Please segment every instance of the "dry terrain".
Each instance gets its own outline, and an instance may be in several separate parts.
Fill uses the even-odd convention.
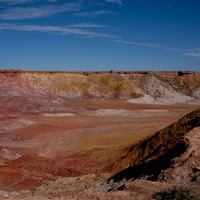
[[[200,186],[199,174],[200,170],[199,144],[200,136],[200,112],[199,108],[200,102],[200,73],[194,72],[82,72],[78,73],[66,72],[35,72],[13,71],[0,71],[0,199],[90,199],[146,199],[159,189],[182,183],[195,183],[195,187]],[[192,114],[186,115],[196,109]]]

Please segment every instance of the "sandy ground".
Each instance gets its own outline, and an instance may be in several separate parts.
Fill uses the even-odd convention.
[[[1,120],[1,131],[2,131],[0,143],[1,146],[18,147],[22,147],[26,148],[30,151],[35,151],[39,153],[41,149],[49,151],[49,157],[51,149],[60,153],[61,148],[64,153],[65,152],[69,153],[70,146],[74,146],[74,151],[78,151],[86,149],[90,149],[100,147],[108,148],[113,147],[118,147],[130,144],[137,140],[146,136],[159,129],[163,128],[197,107],[193,105],[168,105],[138,104],[131,104],[125,101],[109,101],[99,102],[95,101],[77,102],[79,101],[72,103],[76,105],[88,107],[88,110],[74,113],[41,113],[30,115],[32,114],[16,114],[12,113],[12,118],[9,116]],[[110,140],[107,144],[105,143]]]

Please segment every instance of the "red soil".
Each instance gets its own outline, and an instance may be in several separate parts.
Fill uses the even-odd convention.
[[[148,78],[151,77],[157,82],[166,81],[162,85],[163,88],[173,90],[177,92],[174,86],[179,85],[183,95],[187,95],[192,94],[198,95],[198,89],[200,80],[199,72],[192,75],[184,74],[180,78],[178,74],[174,72],[168,74],[160,73],[157,74],[153,73],[115,73],[111,74],[107,73],[65,73],[35,72],[7,71],[0,71],[0,78],[0,185],[1,189],[12,190],[21,189],[33,189],[46,180],[54,180],[61,176],[73,176],[93,173],[98,174],[105,172],[114,172],[112,166],[128,146],[158,130],[162,129],[199,106],[195,105],[184,105],[176,104],[170,105],[132,104],[118,98],[123,98],[125,99],[151,93],[144,87],[148,82]],[[59,114],[67,115],[67,113],[74,114],[69,116],[59,116]],[[57,116],[49,116],[45,114],[57,114]],[[173,77],[173,81],[169,82],[169,77]]]
[[[114,101],[76,101],[70,103],[74,109],[70,110],[75,112],[75,116],[53,117],[44,116],[43,113],[25,114],[18,114],[14,112],[5,115],[1,113],[4,117],[0,120],[26,119],[35,123],[23,124],[19,128],[8,123],[10,130],[1,135],[0,144],[1,148],[14,149],[21,149],[16,152],[22,155],[15,159],[8,152],[7,159],[1,160],[6,163],[0,166],[0,187],[8,189],[32,189],[38,186],[45,180],[52,180],[62,176],[73,176],[93,173],[98,174],[105,172],[112,172],[112,164],[122,153],[126,147],[141,139],[166,126],[175,121],[187,113],[193,110],[197,106],[177,105],[141,105],[131,104],[125,101],[118,100]],[[118,115],[112,116],[96,115],[97,110],[110,109],[117,111],[121,109],[129,111],[127,115],[122,116]],[[130,113],[140,112],[140,117],[132,117]],[[151,116],[146,110],[155,110]],[[162,112],[155,112],[160,110]]]

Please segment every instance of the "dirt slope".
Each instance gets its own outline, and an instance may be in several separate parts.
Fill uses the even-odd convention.
[[[182,136],[194,128],[200,126],[200,109],[198,109],[188,114],[176,122],[165,128],[159,131],[131,146],[127,148],[127,152],[122,156],[121,156],[120,160],[113,165],[114,170],[115,169],[122,169],[129,165],[137,165],[149,162],[156,159],[165,154],[170,150],[172,149],[180,143]]]
[[[200,96],[199,89],[200,91],[200,73],[194,72],[115,72],[95,72],[91,73],[49,72],[37,72],[15,71],[0,71],[0,84],[1,98],[4,99],[9,96],[25,98],[31,103],[32,102],[43,104],[56,104],[57,98],[72,99],[82,98],[115,99],[136,99],[139,97],[143,97],[147,96],[158,102],[167,103],[183,103],[187,102],[192,103],[196,103]],[[43,100],[39,99],[42,95]]]
[[[126,182],[130,182],[136,179],[142,179],[154,181],[163,181],[174,184],[187,184],[192,182],[197,183],[200,187],[200,181],[199,177],[200,171],[199,167],[200,165],[200,154],[199,150],[200,142],[199,138],[200,134],[200,108],[188,114],[176,122],[146,138],[127,148],[127,150],[113,166],[114,169],[117,170],[124,169],[109,179],[111,182],[111,186],[109,190],[115,190],[126,185]]]

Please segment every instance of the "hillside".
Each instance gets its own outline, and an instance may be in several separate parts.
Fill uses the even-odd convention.
[[[159,175],[161,171],[170,166],[170,163],[173,158],[178,157],[184,153],[188,149],[189,141],[194,139],[187,136],[188,139],[185,138],[187,133],[195,128],[200,126],[200,109],[197,109],[175,122],[165,128],[161,130],[156,132],[150,136],[147,137],[133,145],[129,146],[125,152],[120,158],[119,160],[114,163],[113,168],[119,170],[126,169],[113,177],[115,179],[120,179],[120,176],[124,178],[138,178],[145,175],[147,179],[153,180],[157,180]],[[193,134],[193,138],[194,137],[198,138],[198,131],[197,135]],[[199,164],[195,163],[195,166]],[[198,162],[198,159],[195,161]]]
[[[200,73],[196,72],[89,72],[76,73],[64,72],[37,72],[15,71],[0,71],[0,92],[2,100],[11,100],[5,97],[25,98],[36,107],[37,103],[42,104],[45,108],[45,104],[56,105],[56,100],[61,99],[119,99],[126,99],[130,102],[159,103],[199,103],[200,93]],[[39,99],[42,95],[43,99]]]

